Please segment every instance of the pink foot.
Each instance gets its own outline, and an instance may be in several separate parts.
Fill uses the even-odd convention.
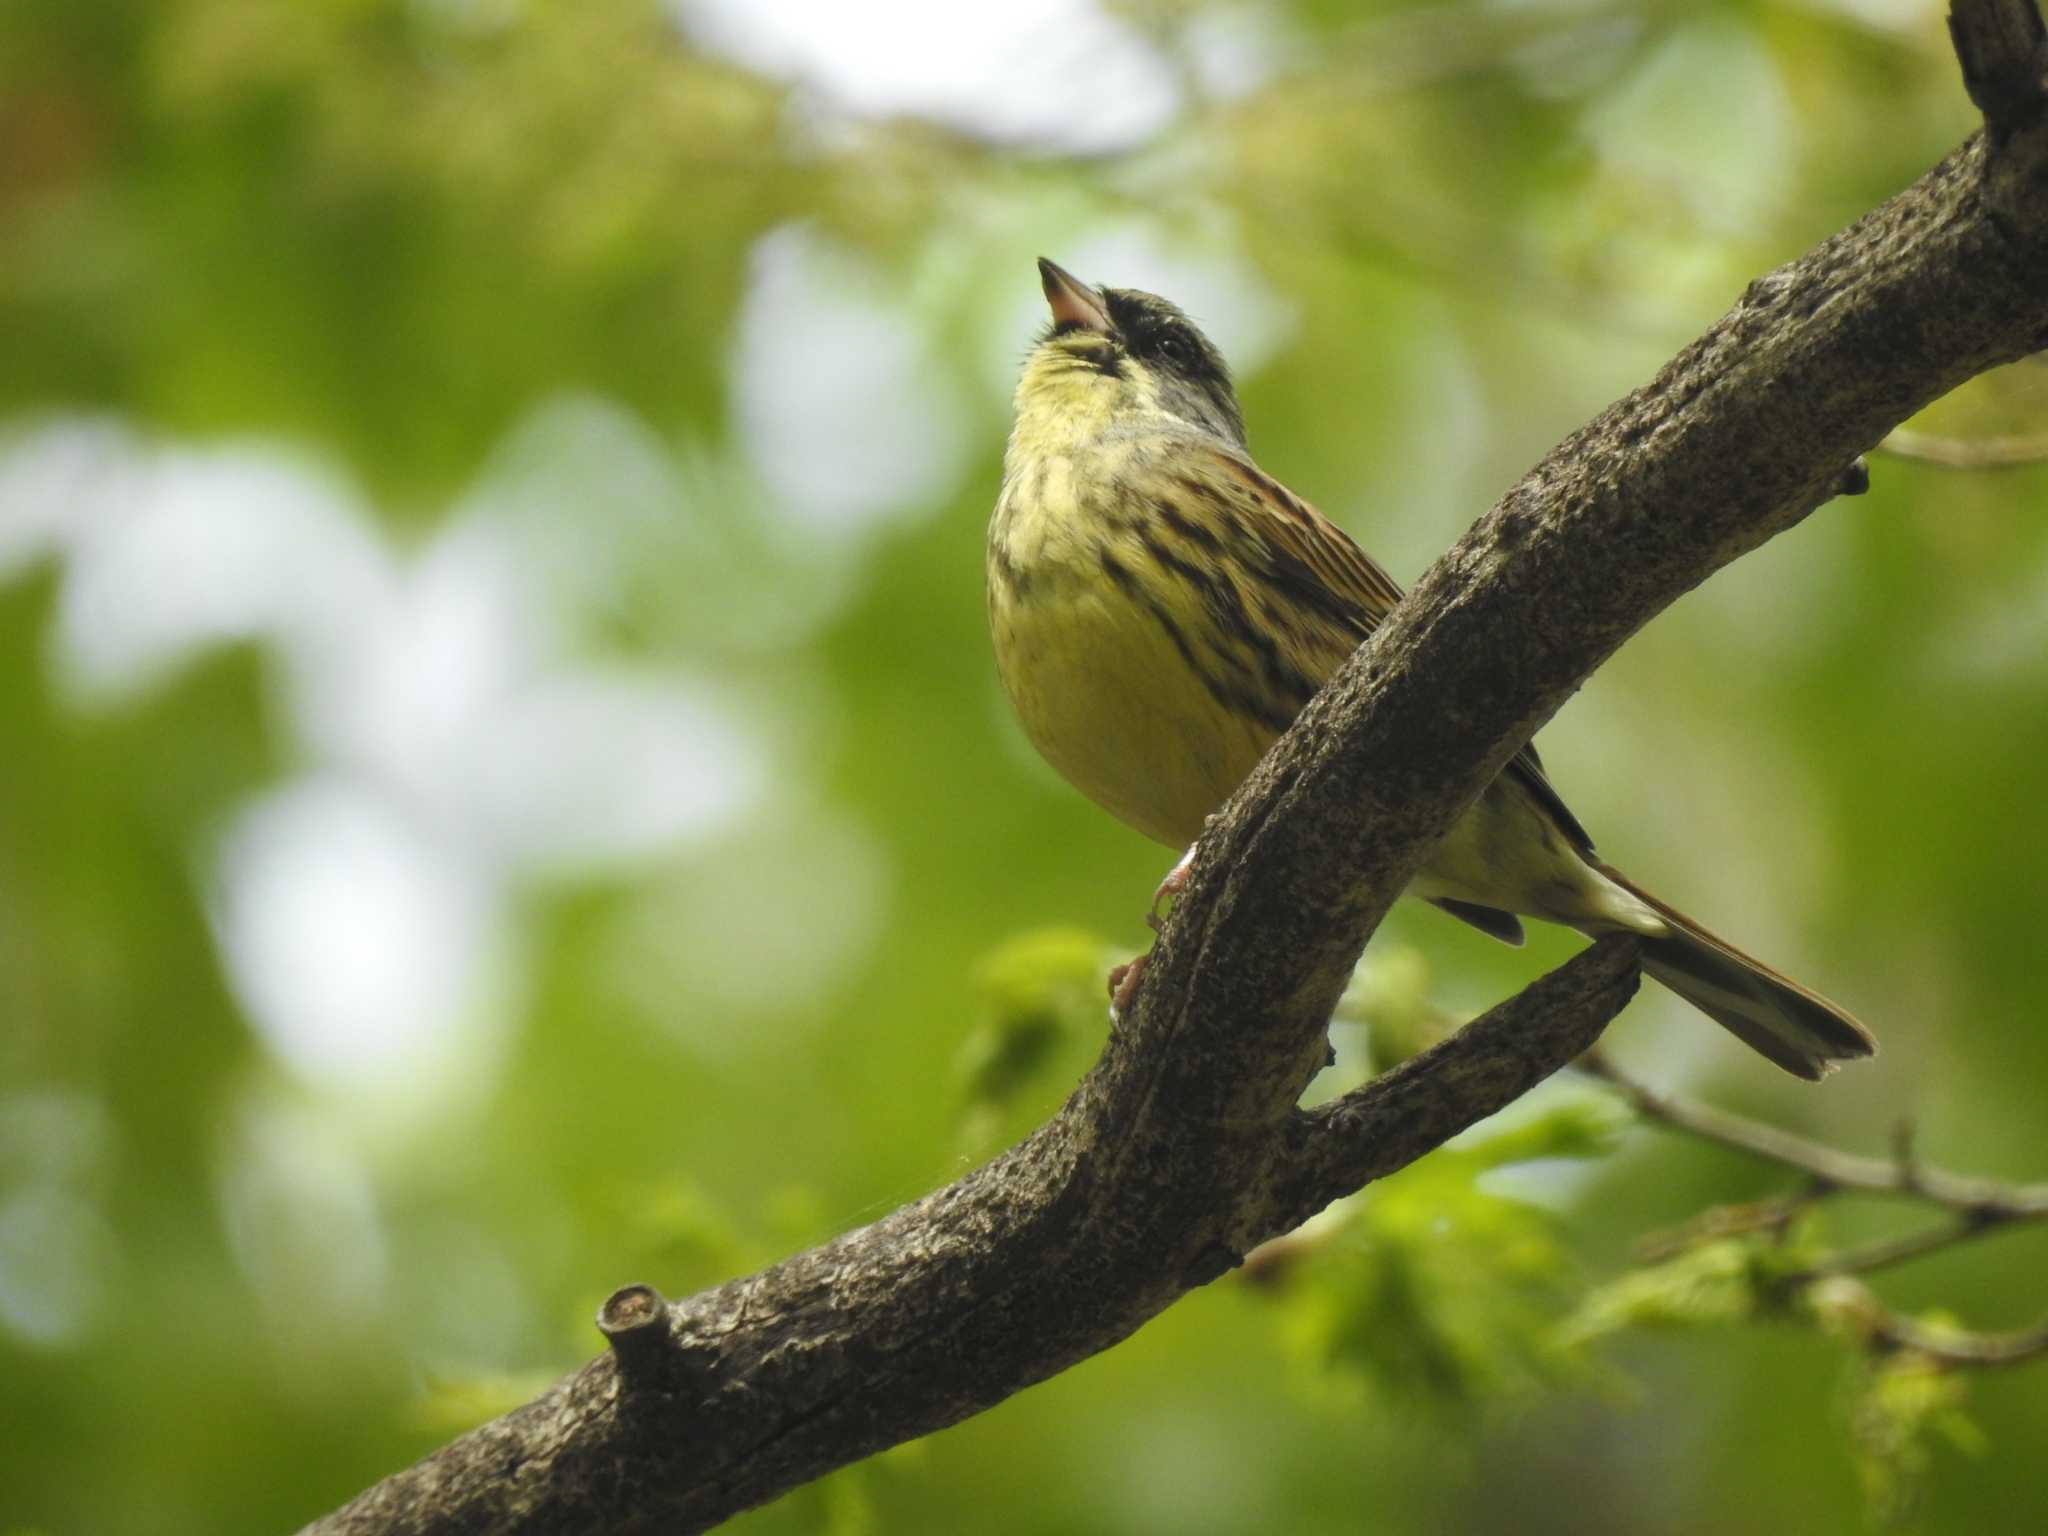
[[[1150,958],[1149,951],[1131,961],[1113,968],[1108,975],[1112,1019],[1121,1020],[1135,996]],[[1191,846],[1160,883],[1155,892],[1145,922],[1157,933],[1163,931],[1164,923],[1159,908],[1170,897],[1177,897],[1184,889],[1189,879],[1196,850]]]
[[[1113,967],[1108,976],[1108,987],[1111,998],[1112,1019],[1121,1022],[1135,996],[1150,959],[1150,951],[1137,955],[1132,961]]]
[[[1168,872],[1155,891],[1145,920],[1156,933],[1163,930],[1163,922],[1159,908],[1170,897],[1177,897],[1185,888],[1190,877],[1196,846],[1190,846],[1173,868]]]

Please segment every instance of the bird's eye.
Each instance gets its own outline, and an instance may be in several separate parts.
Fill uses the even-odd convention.
[[[1164,359],[1172,363],[1184,365],[1192,360],[1193,350],[1186,338],[1176,333],[1169,332],[1160,338],[1156,345],[1157,352]]]

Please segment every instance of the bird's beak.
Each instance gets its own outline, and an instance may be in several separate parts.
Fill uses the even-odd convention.
[[[1044,292],[1057,329],[1080,328],[1106,334],[1112,326],[1104,301],[1099,293],[1047,258],[1040,257],[1038,263]]]

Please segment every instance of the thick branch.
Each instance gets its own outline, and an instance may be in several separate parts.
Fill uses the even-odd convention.
[[[1176,1051],[1227,1040],[1268,1068],[1186,1089],[1235,1117],[1300,1086],[1317,1062],[1320,1029],[1369,933],[1445,829],[1535,729],[1628,634],[1724,564],[1803,518],[1833,490],[1847,464],[1920,407],[1974,374],[2024,356],[2048,341],[2048,132],[2039,124],[1992,149],[1975,138],[1906,192],[1798,261],[1754,282],[1734,309],[1652,380],[1560,445],[1429,571],[1397,611],[1313,702],[1206,837],[1181,907],[1151,962],[1142,998],[1171,998],[1168,1008],[1139,1008],[1137,1037],[1165,1028]],[[1250,997],[1269,1051],[1246,1041],[1240,1003]]]
[[[1289,1109],[1284,1122],[1249,1135],[1224,1127],[1116,1122],[1120,1111],[1090,1102],[1089,1084],[1035,1137],[943,1191],[761,1273],[667,1307],[644,1285],[618,1291],[598,1314],[613,1351],[529,1406],[474,1433],[313,1527],[326,1532],[695,1530],[901,1439],[939,1429],[1122,1339],[1184,1292],[1228,1272],[1245,1251],[1379,1173],[1402,1166],[1513,1099],[1590,1043],[1635,990],[1634,942],[1612,939],[1592,948],[1418,1060],[1312,1116]],[[1326,1125],[1342,1134],[1318,1179],[1305,1186],[1281,1159],[1318,1151]]]
[[[1325,1206],[1410,1163],[1472,1122],[1468,1110],[1474,1101],[1509,1104],[1556,1070],[1555,1063],[1584,1053],[1637,990],[1639,954],[1633,940],[1611,937],[1469,1024],[1449,1038],[1302,1118],[1300,1150],[1286,1162],[1287,1177],[1278,1194],[1279,1231],[1288,1231]]]
[[[1751,287],[1734,309],[1653,380],[1557,448],[1446,556],[1307,710],[1213,826],[1128,1019],[1059,1116],[1015,1150],[883,1221],[753,1276],[666,1308],[666,1338],[640,1315],[649,1295],[637,1292],[609,1311],[633,1355],[622,1373],[623,1348],[319,1523],[322,1531],[695,1530],[858,1456],[967,1416],[1113,1342],[1350,1182],[1388,1171],[1561,1064],[1626,992],[1626,946],[1596,948],[1548,984],[1573,1024],[1449,1051],[1315,1117],[1295,1105],[1323,1058],[1325,1024],[1366,938],[1434,843],[1515,750],[1630,633],[1716,569],[1802,518],[1840,483],[1845,467],[1913,411],[1970,376],[2048,341],[2048,132],[2005,104],[1996,135],[1974,139],[1883,209]]]
[[[1948,25],[1968,91],[1994,135],[2022,129],[2039,120],[2048,93],[2048,38],[2035,0],[1977,0],[1952,6]]]

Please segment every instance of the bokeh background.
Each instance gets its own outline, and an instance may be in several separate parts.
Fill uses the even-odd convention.
[[[589,1356],[595,1302],[630,1279],[682,1295],[858,1223],[938,1184],[1050,1111],[1100,1043],[1099,979],[1169,859],[1061,787],[1010,724],[986,651],[980,565],[1016,366],[1042,316],[1032,257],[1177,298],[1236,362],[1256,452],[1409,580],[1559,436],[1649,374],[1746,283],[1913,179],[1974,123],[1930,0],[1501,0],[1411,5],[1302,0],[1011,0],[999,6],[668,0],[8,0],[0,10],[0,1530],[107,1534],[290,1529]],[[1623,650],[1542,738],[1555,778],[1618,863],[1865,1015],[1885,1053],[1816,1091],[1787,1081],[1657,994],[1630,1008],[1613,1050],[1647,1075],[1868,1151],[1909,1116],[1929,1157],[1989,1174],[2048,1177],[2042,868],[2048,864],[2048,474],[1878,459],[1869,497],[1832,506],[1689,597]],[[1126,1345],[972,1422],[743,1517],[742,1531],[1754,1533],[1851,1530],[1863,1522],[1844,1351],[1804,1328],[1626,1334],[1591,1380],[1417,1389],[1386,1326],[1339,1371],[1295,1298],[1230,1280],[1190,1298]],[[1611,1274],[1640,1234],[1784,1183],[1731,1155],[1635,1129],[1606,1159],[1523,1174],[1510,1237],[1540,1231],[1575,1274]],[[2048,1364],[1975,1383],[1980,1457],[1936,1451],[1914,1520],[1937,1532],[2048,1528]],[[1377,942],[1379,993],[1475,1010],[1570,951],[1569,937],[1505,951],[1426,911],[1398,915]],[[2007,1236],[1888,1275],[1886,1298],[1993,1328],[2032,1320],[2048,1240]],[[1962,444],[2048,430],[2048,371],[2021,366],[1939,407],[1917,430]]]

